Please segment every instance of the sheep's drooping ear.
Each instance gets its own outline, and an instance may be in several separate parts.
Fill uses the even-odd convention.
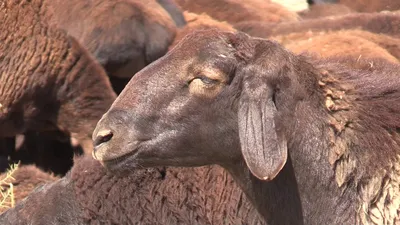
[[[278,132],[275,123],[275,117],[277,113],[277,109],[273,100],[273,93],[264,95],[262,92],[267,92],[268,90],[258,87],[256,93],[248,88],[244,88],[239,101],[238,118],[239,133],[242,153],[246,163],[253,175],[262,180],[271,180],[276,177],[285,164],[287,159],[287,144],[282,132]],[[257,84],[249,86],[258,86]]]

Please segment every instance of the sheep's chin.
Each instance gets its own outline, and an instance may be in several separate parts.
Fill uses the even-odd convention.
[[[107,160],[101,161],[100,162],[108,171],[114,174],[121,175],[125,175],[131,172],[136,168],[135,163],[131,162],[135,154],[137,154],[138,150],[138,149],[133,150],[135,151],[131,151],[126,154],[120,156],[116,158]]]

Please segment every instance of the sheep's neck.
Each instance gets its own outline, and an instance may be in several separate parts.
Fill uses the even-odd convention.
[[[293,137],[288,137],[288,148],[289,156],[285,166],[275,179],[271,181],[263,181],[259,180],[252,175],[244,162],[231,166],[225,166],[230,172],[268,224],[354,224],[352,220],[354,219],[355,194],[353,189],[342,192],[344,189],[339,187],[336,182],[334,170],[329,162],[330,147],[329,146],[330,141],[329,136],[325,134],[331,130],[329,123],[326,122],[324,111],[312,106],[306,102],[303,102],[298,104],[293,118],[303,117],[302,121],[287,121],[287,125],[296,135]],[[336,215],[342,215],[340,218]]]
[[[382,118],[392,113],[382,110],[390,107],[378,105],[379,101],[362,101],[358,99],[358,106],[352,106],[355,97],[346,91],[348,88],[329,74],[329,71],[323,71],[319,84],[322,91],[316,100],[299,102],[293,114],[293,118],[303,118],[295,121],[286,121],[287,128],[293,136],[288,137],[289,160],[278,176],[270,182],[265,182],[258,180],[251,175],[244,162],[230,166],[225,166],[230,172],[268,224],[374,224],[393,224],[393,221],[398,221],[398,213],[400,206],[399,183],[400,171],[398,164],[400,157],[386,149],[399,149],[398,133],[381,126],[385,121],[375,124],[373,118],[365,118],[372,120],[368,125],[362,124],[357,118],[359,105],[367,105],[375,108],[377,113],[382,113]],[[378,138],[386,145],[377,145],[364,140]],[[381,132],[368,132],[365,127]],[[322,100],[319,105],[313,105],[318,99]],[[388,122],[386,127],[394,129]],[[363,114],[368,115],[364,109]],[[326,107],[321,109],[321,105]]]
[[[244,161],[240,162],[240,163],[230,167],[226,167],[231,174],[264,219],[269,224],[303,224],[302,211],[296,180],[294,176],[293,168],[289,162],[282,170],[279,176],[271,182],[262,181],[253,176],[247,167]]]

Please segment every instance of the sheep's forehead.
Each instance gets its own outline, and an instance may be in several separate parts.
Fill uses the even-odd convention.
[[[179,78],[186,79],[188,75],[186,72],[190,66],[200,69],[208,70],[209,74],[212,74],[213,68],[215,69],[230,70],[226,68],[235,61],[234,52],[234,48],[227,41],[223,34],[212,32],[197,32],[189,35],[183,40],[173,50],[169,52],[168,56],[164,57],[162,61],[162,66],[158,68],[160,72],[162,71],[166,72],[171,71],[180,71],[177,73],[172,73]]]
[[[184,39],[181,42],[177,49],[187,54],[197,55],[202,53],[206,53],[210,54],[215,53],[215,56],[222,57],[226,57],[228,52],[234,48],[225,40],[227,39],[226,34],[221,32],[217,32],[214,30],[207,30],[205,31],[201,31],[195,32],[189,35]]]

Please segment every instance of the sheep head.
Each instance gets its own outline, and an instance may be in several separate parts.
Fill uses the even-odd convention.
[[[234,33],[207,30],[198,31],[188,35],[169,53],[135,75],[107,112],[98,123],[93,135],[95,150],[93,154],[104,166],[114,171],[127,171],[134,167],[167,166],[198,166],[210,164],[218,164],[225,167],[232,166],[244,160],[252,173],[260,179],[267,180],[273,179],[283,167],[287,159],[286,132],[282,125],[288,112],[294,111],[295,104],[299,99],[292,96],[301,96],[301,90],[293,63],[296,58],[276,43],[267,40],[253,38],[243,33]]]

